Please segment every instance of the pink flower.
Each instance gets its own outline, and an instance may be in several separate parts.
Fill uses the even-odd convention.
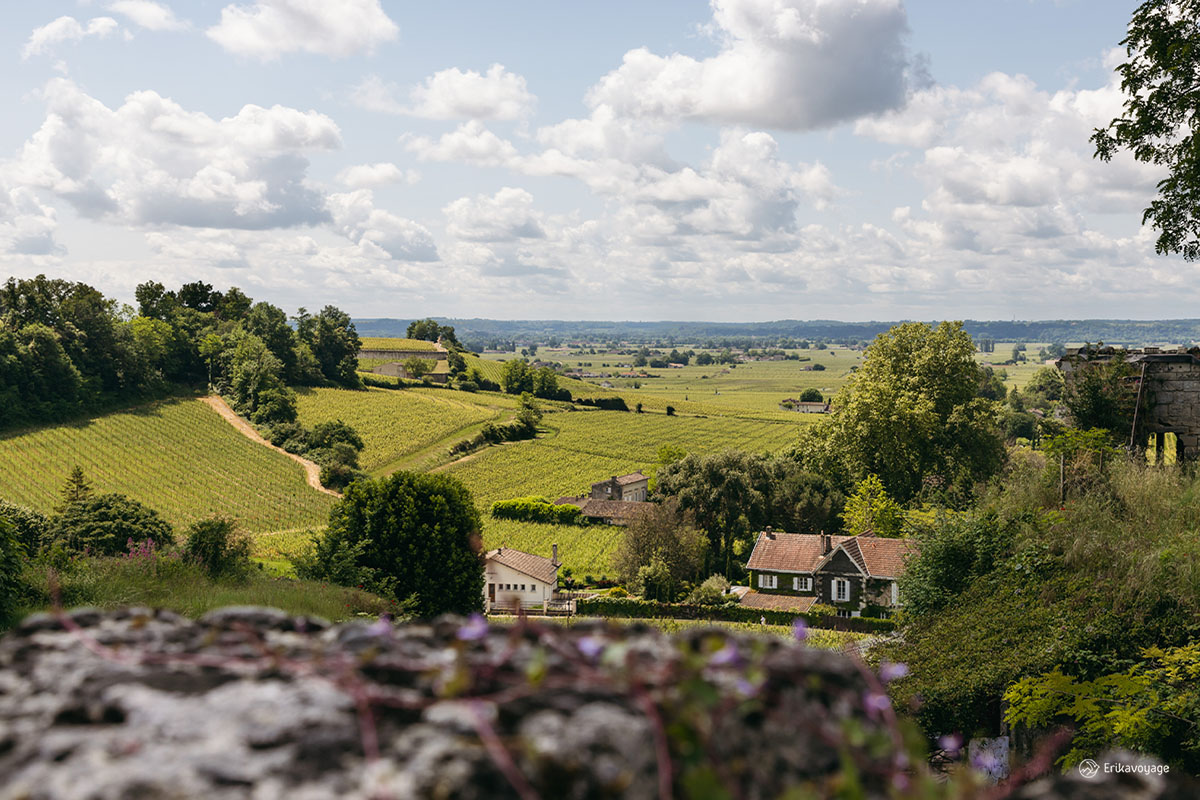
[[[906,677],[909,673],[909,669],[906,664],[895,662],[885,661],[880,664],[879,674],[880,680],[887,683]]]
[[[792,629],[794,638],[799,642],[802,642],[806,640],[808,636],[808,628],[807,624],[803,618],[796,618],[793,623]]]

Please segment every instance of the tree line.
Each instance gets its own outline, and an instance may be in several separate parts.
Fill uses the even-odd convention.
[[[236,286],[222,292],[199,280],[170,290],[157,281],[145,282],[136,288],[136,308],[120,304],[88,284],[40,276],[30,279],[8,278],[0,293],[0,429],[29,424],[60,421],[120,404],[152,399],[185,390],[212,387],[231,398],[239,412],[260,423],[295,420],[295,398],[288,385],[359,386],[356,357],[361,344],[349,315],[331,305],[314,314],[301,307],[291,319],[283,310],[265,301],[256,302]]]

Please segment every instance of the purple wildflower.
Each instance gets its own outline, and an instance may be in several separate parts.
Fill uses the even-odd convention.
[[[804,642],[808,636],[808,627],[806,621],[802,618],[796,618],[793,623],[792,630],[795,640],[799,642]]]
[[[710,666],[734,666],[741,662],[741,656],[735,644],[731,642],[727,642],[722,649],[713,654],[709,661]]]
[[[880,680],[887,683],[906,677],[909,673],[909,669],[905,663],[892,662],[884,660],[880,665],[879,674]]]
[[[380,615],[379,619],[368,627],[367,631],[370,635],[378,637],[390,637],[392,633],[392,622],[390,614],[386,613]]]
[[[949,753],[956,753],[960,751],[963,743],[961,737],[956,734],[950,734],[939,737],[938,744],[941,749]]]
[[[576,647],[584,656],[590,660],[596,660],[603,652],[605,648],[605,642],[600,638],[593,636],[582,636],[576,643]]]
[[[476,613],[471,616],[466,623],[457,632],[457,639],[465,641],[472,641],[480,639],[486,636],[489,630],[487,622],[481,614]]]
[[[869,715],[873,717],[877,715],[885,712],[891,708],[891,704],[890,700],[886,694],[872,692],[868,692],[864,698],[864,703]]]
[[[757,695],[759,691],[759,687],[745,678],[739,677],[735,683],[735,689],[742,697],[747,698],[753,697]]]

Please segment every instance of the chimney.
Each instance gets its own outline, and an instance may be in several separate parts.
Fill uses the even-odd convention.
[[[770,539],[774,539],[775,537],[773,532],[771,526],[767,526],[764,531],[766,538]]]
[[[821,532],[822,555],[826,555],[832,550],[831,541],[831,535]]]
[[[552,546],[552,563],[558,563],[558,546],[555,542]]]

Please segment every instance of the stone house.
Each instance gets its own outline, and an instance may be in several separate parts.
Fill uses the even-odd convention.
[[[531,607],[544,605],[553,600],[557,587],[557,574],[561,563],[558,559],[558,546],[554,544],[550,558],[503,547],[487,552],[485,562],[484,605],[486,611]]]
[[[593,483],[591,487],[590,498],[597,500],[636,502],[646,501],[648,497],[648,476],[638,472],[620,476],[613,476],[609,480]]]
[[[751,592],[742,597],[742,605],[804,612],[817,603],[834,606],[839,616],[858,617],[869,609],[871,615],[885,614],[900,605],[898,579],[903,574],[906,558],[916,550],[912,540],[883,538],[868,534],[857,536],[776,533],[768,530],[759,534],[747,566],[750,573]]]

